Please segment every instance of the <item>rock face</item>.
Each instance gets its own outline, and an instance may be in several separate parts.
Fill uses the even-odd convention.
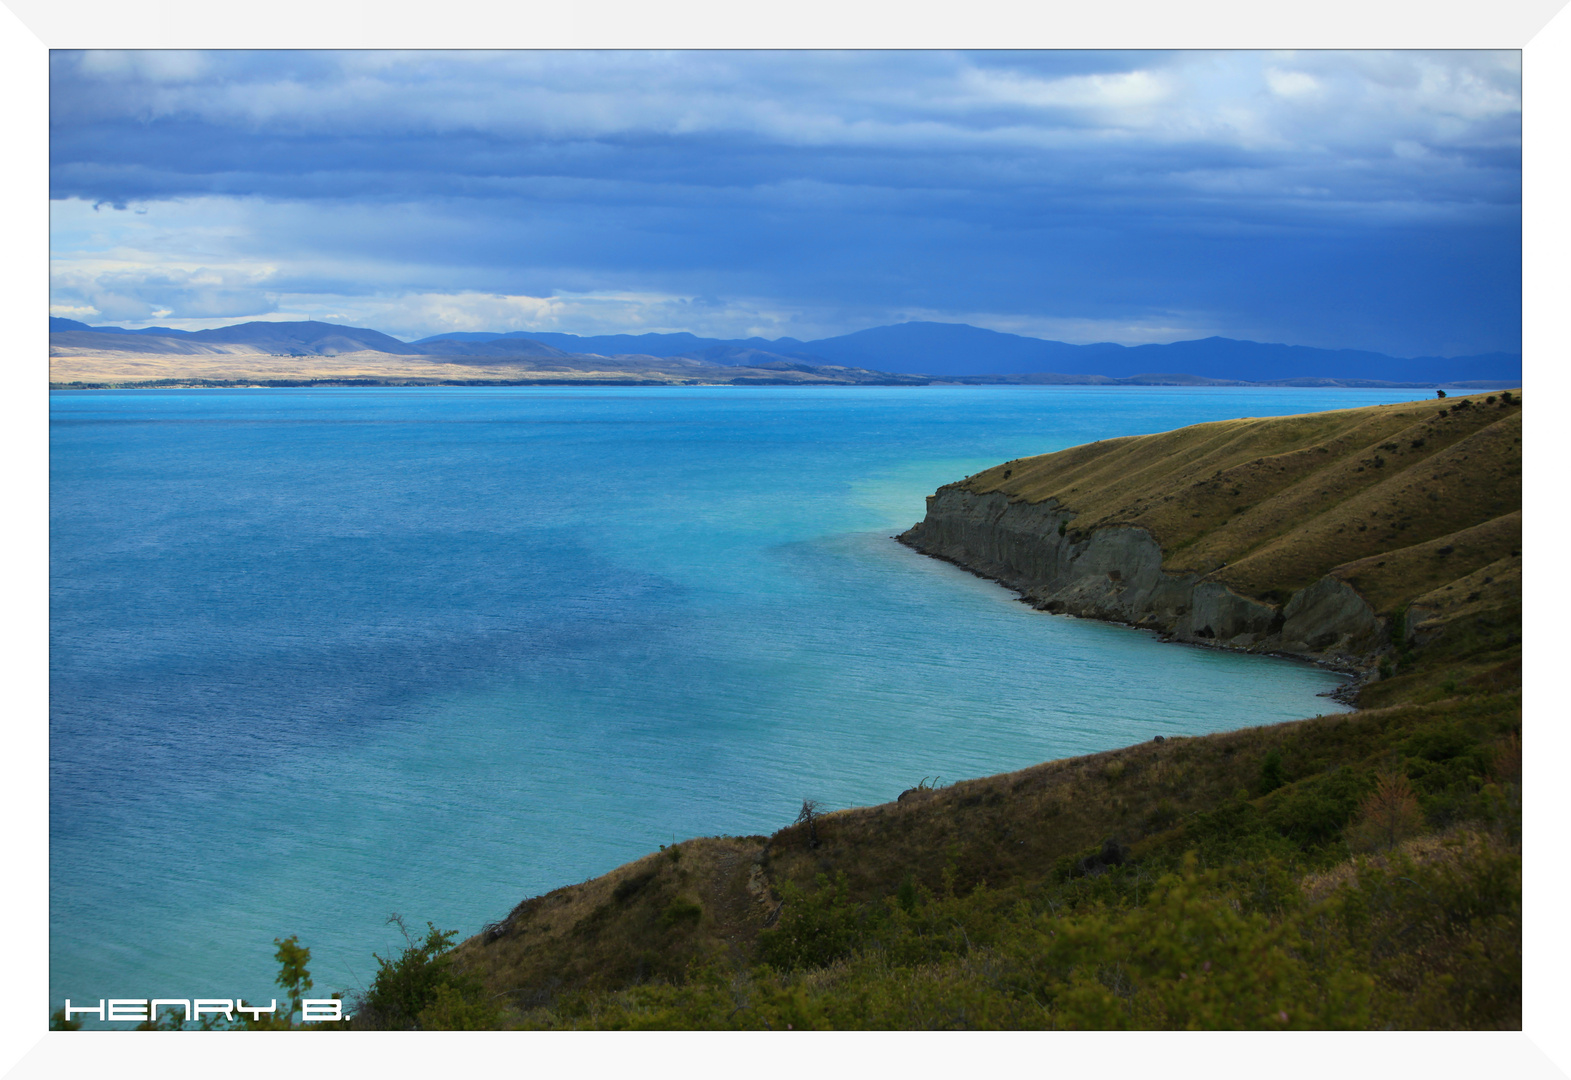
[[[1379,647],[1383,640],[1384,628],[1369,606],[1350,585],[1338,578],[1328,575],[1292,596],[1284,608],[1281,635],[1283,650],[1303,653],[1346,652],[1367,652]]]
[[[1343,580],[1329,575],[1294,594],[1283,607],[1240,595],[1224,584],[1190,574],[1173,575],[1163,571],[1163,551],[1149,532],[1140,527],[1108,526],[1083,534],[1072,526],[1075,515],[1053,498],[1036,503],[1014,501],[999,491],[978,494],[952,484],[929,497],[925,519],[897,538],[905,545],[1011,587],[1040,609],[1150,628],[1179,641],[1295,655],[1351,670],[1367,670],[1386,643],[1384,626],[1367,603]]]

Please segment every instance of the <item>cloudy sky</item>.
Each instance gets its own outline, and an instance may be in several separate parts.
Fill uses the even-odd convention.
[[[584,334],[684,330],[710,336],[821,337],[909,319],[956,321],[1073,342],[1167,341],[1214,335],[1412,355],[1521,349],[1521,82],[1519,53],[414,52],[53,52],[51,60],[52,313],[99,324],[201,328],[251,319],[313,318],[373,327],[407,339],[453,330],[557,330]]]

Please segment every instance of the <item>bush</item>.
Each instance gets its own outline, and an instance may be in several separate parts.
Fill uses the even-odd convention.
[[[1418,834],[1423,829],[1424,817],[1418,801],[1406,776],[1397,771],[1380,776],[1374,791],[1365,799],[1359,810],[1357,819],[1347,830],[1348,846],[1357,852],[1392,848],[1403,840]]]
[[[1282,787],[1284,783],[1284,778],[1281,753],[1279,749],[1273,748],[1266,755],[1261,768],[1261,788],[1262,794],[1268,793]]]
[[[697,903],[685,897],[678,896],[671,901],[662,912],[660,920],[665,926],[692,926],[698,923],[702,915],[702,907]]]
[[[387,922],[397,926],[406,940],[406,948],[393,960],[373,953],[378,965],[378,974],[356,1008],[357,1026],[387,1030],[475,1030],[501,1026],[500,1009],[489,1000],[478,977],[456,967],[450,954],[457,931],[437,931],[430,921],[423,941],[410,936],[401,917],[395,914]]]
[[[1299,782],[1279,795],[1266,812],[1266,821],[1278,832],[1295,843],[1301,850],[1308,851],[1335,843],[1368,790],[1368,780],[1348,768],[1340,768],[1321,776]]]
[[[1386,1023],[1391,1026],[1436,1029],[1520,1029],[1521,1019],[1521,848],[1497,848],[1478,836],[1455,838],[1442,856],[1419,864],[1400,852],[1359,866],[1356,884],[1338,894],[1331,907],[1351,948],[1359,955],[1360,965],[1375,974],[1381,985]]]
[[[1180,873],[1161,878],[1149,903],[1125,912],[1084,914],[1071,919],[1040,920],[1034,941],[1022,936],[1004,945],[1005,951],[1047,976],[1030,991],[1048,1003],[1053,1026],[1088,1029],[1155,1028],[1200,1029],[1362,1027],[1368,1025],[1375,989],[1373,980],[1351,969],[1345,956],[1331,956],[1329,964],[1311,965],[1297,922],[1242,912],[1228,895],[1218,870],[1199,872],[1191,856]]]
[[[760,932],[758,939],[758,958],[776,969],[786,970],[824,966],[851,954],[859,941],[858,908],[849,902],[847,878],[843,872],[838,874],[832,888],[826,875],[818,874],[816,891],[804,893],[789,881],[782,885],[783,901],[782,914],[776,926]]]

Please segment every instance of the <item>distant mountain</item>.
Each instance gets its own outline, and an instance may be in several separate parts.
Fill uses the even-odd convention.
[[[429,336],[409,343],[419,345],[449,341],[471,343],[483,343],[492,341],[499,338],[511,336],[524,336],[497,332],[451,332]]]
[[[534,358],[563,358],[572,354],[527,337],[473,335],[487,340],[472,340],[451,338],[427,339],[423,342],[412,343],[408,346],[425,354],[451,358],[462,358],[472,361],[499,361],[521,357]]]
[[[1347,349],[1330,350],[1211,337],[1206,339],[1132,347],[1108,356],[1109,365],[1125,374],[1154,370],[1186,372],[1209,377],[1264,382],[1318,378],[1420,382],[1458,382],[1483,380],[1522,381],[1522,360],[1519,354],[1494,353],[1451,358],[1435,357],[1399,358],[1371,352]]]
[[[889,372],[957,377],[1053,373],[1113,380],[1152,377],[1151,373],[1178,373],[1210,380],[1256,382],[1314,379],[1407,382],[1521,381],[1521,356],[1502,353],[1453,358],[1427,357],[1405,359],[1359,350],[1333,350],[1236,340],[1221,337],[1129,347],[1114,343],[1075,345],[952,323],[910,322],[805,342],[794,338],[713,339],[678,333],[585,337],[553,332],[514,332],[507,334],[454,333],[414,342],[424,347],[445,339],[494,343],[527,337],[571,352],[611,355],[634,353],[661,357],[688,356],[722,364],[755,364],[744,357],[764,352],[789,362],[838,365]]]
[[[115,326],[92,326],[74,320],[50,316],[50,333],[72,331],[87,331],[100,333],[152,335],[174,337],[187,335],[192,332],[164,327],[150,327],[133,330]]]
[[[226,346],[218,343],[194,342],[188,336],[168,337],[130,333],[101,332],[93,329],[86,331],[55,331],[50,334],[51,355],[74,355],[82,353],[117,354],[134,354],[152,356],[199,356],[250,351],[242,347]]]
[[[830,365],[892,373],[972,380],[983,377],[1072,376],[1072,381],[1208,381],[1271,383],[1317,381],[1392,383],[1522,382],[1521,355],[1500,353],[1461,357],[1398,358],[1368,351],[1324,349],[1236,340],[1221,337],[1128,347],[1114,343],[1075,345],[952,323],[910,322],[805,342],[794,338],[713,339],[682,332],[583,336],[554,332],[451,332],[406,343],[377,331],[320,322],[252,322],[195,333],[158,328],[131,331],[51,317],[52,342],[77,348],[101,347],[140,352],[182,352],[173,342],[247,345],[272,353],[326,355],[365,350],[401,355],[428,355],[475,362],[502,361],[510,358],[563,359],[587,354],[694,360],[713,365],[795,369]],[[115,336],[116,345],[90,335]]]
[[[313,321],[295,322],[255,321],[232,326],[194,332],[186,336],[197,341],[265,347],[272,351],[323,355],[366,350],[398,355],[422,355],[424,351],[378,331]]]
[[[913,322],[804,343],[804,349],[834,363],[919,374],[972,376],[1047,372],[1125,378],[1156,372],[1178,372],[1210,379],[1267,382],[1308,378],[1405,382],[1446,382],[1476,380],[1521,381],[1521,356],[1501,353],[1455,358],[1424,357],[1405,359],[1367,351],[1322,349],[1215,338],[1128,347],[1112,343],[1076,345],[991,331],[962,324]]]
[[[1109,369],[1104,357],[1124,351],[1122,346],[1111,344],[1080,346],[994,331],[963,324],[910,322],[902,324],[879,327],[806,343],[805,348],[830,361],[845,364],[900,365],[897,370],[934,375],[970,375],[1044,372],[1099,375],[1118,377],[1139,372]],[[1184,369],[1160,365],[1139,370],[1175,371]]]
[[[51,318],[51,345],[176,355],[202,351],[191,346],[208,345],[239,345],[271,353],[310,355],[335,355],[348,352],[373,351],[397,355],[426,355],[425,351],[374,330],[312,321],[292,322],[258,321],[192,332],[153,328],[136,331],[113,327],[88,327],[73,320]]]
[[[773,340],[756,337],[748,339],[716,339],[699,337],[687,332],[583,336],[554,332],[515,331],[507,333],[454,332],[421,339],[410,344],[428,346],[445,341],[499,344],[505,341],[524,339],[540,342],[571,353],[609,356],[631,354],[661,357],[698,356],[708,351],[721,349],[760,350],[795,360],[820,360],[824,358],[806,355],[802,341],[789,337]]]

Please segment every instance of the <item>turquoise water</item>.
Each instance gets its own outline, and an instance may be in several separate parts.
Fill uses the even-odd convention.
[[[967,388],[470,388],[57,392],[51,396],[51,1000],[272,994],[272,939],[296,933],[312,950],[317,990],[363,987],[392,940],[387,914],[471,933],[527,896],[593,876],[677,838],[770,832],[790,822],[804,797],[831,808],[887,801],[925,777],[966,778],[1152,738],[1285,720],[1339,708],[1323,696],[1339,678],[1309,665],[1161,644],[1144,632],[1035,613],[999,587],[895,544],[935,487],[1002,460],[1104,438],[1242,415],[1272,415],[1412,399],[1422,392],[971,386]]]

